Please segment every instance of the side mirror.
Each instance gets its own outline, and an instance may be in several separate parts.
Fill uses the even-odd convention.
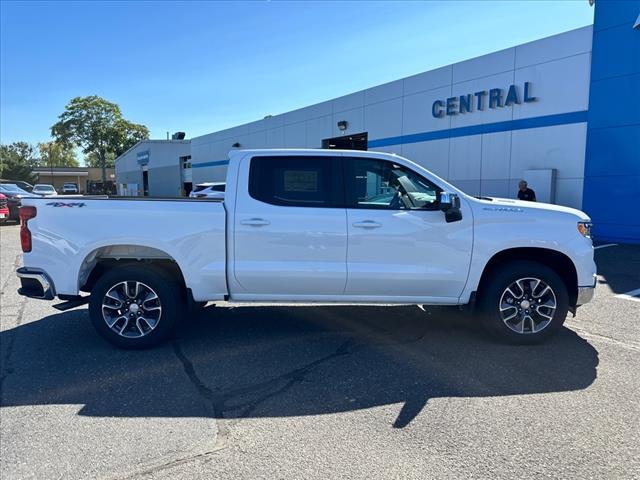
[[[440,210],[445,213],[445,219],[447,223],[458,221],[462,219],[462,214],[460,210],[460,206],[461,204],[460,199],[456,193],[445,192],[441,192],[440,195],[439,202]]]

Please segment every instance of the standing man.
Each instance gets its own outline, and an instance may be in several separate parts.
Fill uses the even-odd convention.
[[[536,202],[535,192],[531,189],[527,187],[528,183],[524,180],[519,181],[518,200],[531,201]]]

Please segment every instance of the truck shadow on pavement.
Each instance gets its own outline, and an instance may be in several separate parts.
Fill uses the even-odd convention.
[[[148,351],[126,351],[113,348],[95,334],[84,309],[53,315],[0,333],[3,356],[1,406],[77,404],[81,415],[115,417],[212,417],[217,418],[282,417],[338,413],[397,403],[403,405],[392,426],[404,428],[425,408],[429,399],[444,397],[480,397],[534,394],[586,389],[597,377],[598,351],[570,329],[565,329],[544,345],[521,347],[503,345],[488,338],[476,327],[473,317],[466,317],[453,308],[381,307],[339,307],[259,307],[237,308],[208,307],[183,335],[165,346]]]
[[[640,287],[640,245],[617,245],[617,246],[595,250],[595,258],[598,273],[602,278],[597,282],[601,285],[606,283],[614,294],[618,294],[625,293]]]

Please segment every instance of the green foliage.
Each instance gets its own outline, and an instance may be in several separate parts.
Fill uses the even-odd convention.
[[[84,162],[87,167],[101,167],[100,162],[96,153],[95,152],[91,152],[84,157]],[[106,168],[112,168],[115,166],[115,162],[116,154],[109,152],[106,156],[105,162]]]
[[[117,157],[139,141],[149,138],[149,132],[146,126],[132,123],[124,119],[118,105],[97,96],[90,96],[86,97],[75,97],[66,105],[65,110],[59,117],[59,121],[51,127],[51,133],[55,140],[69,148],[76,146],[82,149],[83,153],[88,156],[93,155],[92,160],[96,160],[97,165],[103,169],[103,182],[106,182],[106,169],[109,156]]]
[[[39,165],[39,159],[36,155],[34,147],[25,142],[15,142],[8,145],[0,145],[0,178],[11,180],[20,180],[32,183],[36,180],[31,170]]]
[[[40,165],[46,167],[78,167],[79,165],[73,147],[57,142],[51,141],[37,144],[40,155]]]

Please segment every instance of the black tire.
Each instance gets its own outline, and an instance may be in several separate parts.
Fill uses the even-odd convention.
[[[179,319],[186,306],[184,290],[178,282],[162,269],[148,264],[140,265],[126,265],[114,268],[108,271],[98,279],[92,290],[89,305],[89,312],[92,323],[99,334],[108,341],[117,347],[129,349],[139,349],[150,348],[163,342],[173,336],[179,324]],[[124,336],[116,331],[130,319],[125,318],[114,325],[114,329],[110,328],[103,313],[103,301],[108,302],[106,295],[111,289],[125,281],[130,282],[138,282],[144,286],[139,288],[148,293],[149,298],[153,297],[152,293],[157,294],[157,300],[152,300],[151,310],[160,306],[160,311],[157,315],[157,320],[152,329],[146,321],[141,323],[150,330],[146,333],[137,325],[132,324],[124,330],[126,336],[131,331],[131,335],[142,334],[136,337]],[[112,316],[127,317],[127,312],[131,312],[130,308],[117,309],[118,303],[114,303],[115,307],[110,307],[116,312]],[[111,315],[112,310],[106,309],[106,316]],[[127,301],[131,302],[130,298],[120,295]],[[142,289],[149,286],[151,292]]]
[[[568,313],[569,299],[566,285],[557,273],[545,265],[531,261],[515,261],[500,267],[492,272],[490,277],[486,281],[480,293],[479,304],[483,326],[492,334],[502,340],[514,344],[534,344],[542,342],[558,331],[562,326]],[[514,296],[507,292],[507,287],[512,287],[516,294],[523,295],[514,301]],[[503,317],[509,317],[514,311],[517,315],[514,319],[504,321]],[[542,281],[532,294],[531,286],[536,284],[535,280]],[[545,288],[545,284],[550,288],[541,296],[536,298]],[[544,305],[555,303],[555,311]],[[525,290],[517,288],[519,279]],[[524,309],[524,305],[534,305],[536,309],[529,307]],[[551,318],[542,317],[539,311]],[[505,309],[501,314],[500,308]],[[534,328],[541,328],[537,332]]]

